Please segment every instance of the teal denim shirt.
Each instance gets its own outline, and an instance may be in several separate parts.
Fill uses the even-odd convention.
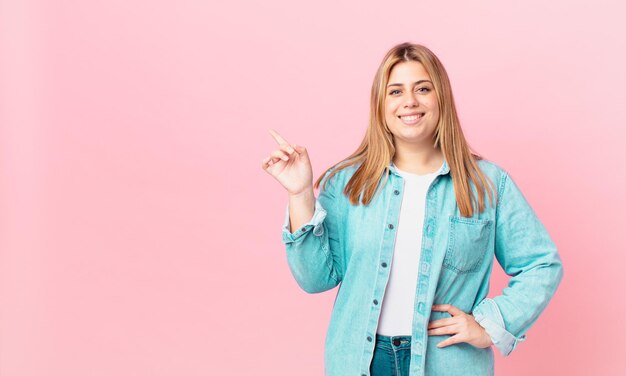
[[[412,329],[410,375],[492,375],[494,371],[493,348],[477,348],[465,342],[437,349],[437,344],[451,335],[429,336],[426,329],[430,321],[451,316],[448,312],[431,311],[432,304],[451,304],[474,317],[485,329],[501,353],[506,356],[525,338],[525,334],[546,307],[563,277],[562,263],[554,243],[526,199],[507,172],[495,164],[484,159],[478,161],[478,165],[497,187],[497,200],[494,208],[485,194],[486,210],[467,218],[461,216],[456,201],[449,167],[446,161],[427,191],[425,214]],[[287,206],[282,232],[289,267],[299,286],[308,293],[317,293],[329,290],[339,285],[325,341],[325,374],[329,376],[369,375],[369,368],[374,350],[376,332],[386,285],[389,277],[405,181],[390,162],[388,178],[383,177],[374,198],[367,206],[351,204],[342,191],[358,166],[352,166],[340,171],[328,181],[326,189],[320,189],[312,219],[293,233],[289,232],[289,206]],[[494,256],[510,278],[508,285],[498,297],[487,298]]]

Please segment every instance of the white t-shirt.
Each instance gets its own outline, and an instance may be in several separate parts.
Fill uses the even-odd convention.
[[[404,178],[404,187],[399,220],[389,278],[384,295],[377,329],[377,333],[386,336],[411,335],[420,257],[427,190],[441,169],[429,174],[419,175],[399,170],[396,166],[399,174]]]

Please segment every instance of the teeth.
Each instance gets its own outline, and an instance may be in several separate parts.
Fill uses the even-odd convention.
[[[423,115],[421,114],[417,115],[405,116],[401,116],[401,118],[408,121],[412,121],[416,120]]]

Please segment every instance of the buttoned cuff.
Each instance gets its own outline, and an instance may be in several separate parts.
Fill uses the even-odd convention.
[[[285,245],[296,241],[301,237],[312,229],[313,229],[313,234],[320,237],[324,231],[322,224],[327,214],[326,210],[322,206],[316,198],[315,205],[315,210],[313,216],[310,221],[304,224],[292,234],[290,230],[289,205],[287,205],[284,223],[282,229],[282,238]]]
[[[493,299],[486,298],[478,304],[472,313],[475,319],[485,330],[488,333],[496,347],[503,356],[508,356],[515,348],[518,344],[526,339],[525,334],[518,338],[508,331],[507,331],[499,308],[497,304]]]

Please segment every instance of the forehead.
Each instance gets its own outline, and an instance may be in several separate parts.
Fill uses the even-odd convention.
[[[414,61],[409,61],[407,62],[401,62],[395,65],[392,69],[390,73],[389,79],[389,83],[411,83],[422,79],[429,80],[431,79],[429,75],[424,67],[420,62]]]

